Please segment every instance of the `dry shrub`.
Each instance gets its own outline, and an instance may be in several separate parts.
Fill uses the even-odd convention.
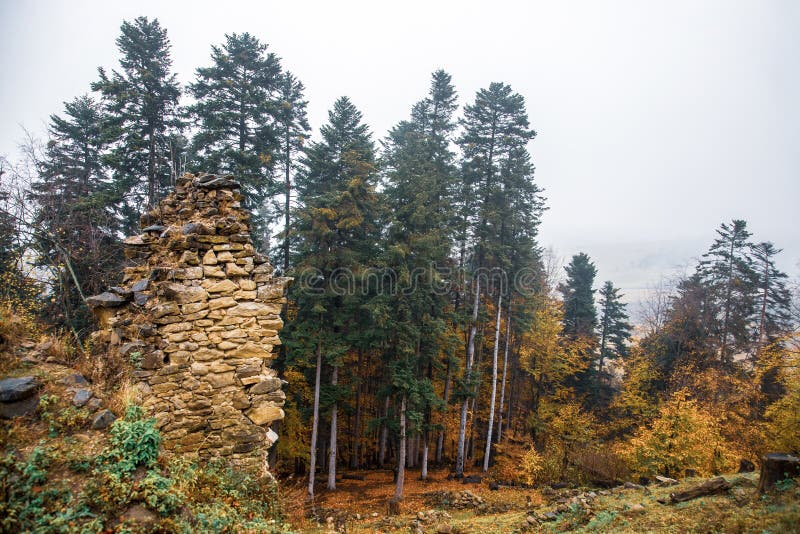
[[[582,472],[582,478],[589,482],[605,482],[610,483],[623,481],[629,478],[630,473],[625,460],[610,447],[595,446],[576,451],[572,459],[573,465]]]
[[[546,449],[542,453],[527,440],[516,439],[496,445],[495,465],[494,470],[496,478],[501,481],[528,486],[553,483],[562,480],[561,458],[560,452],[554,449]]]
[[[128,381],[133,367],[130,361],[119,354],[119,350],[113,350],[110,346],[108,332],[100,331],[92,335],[86,343],[85,356],[85,365],[89,367],[85,376],[90,377],[92,382],[99,385],[104,390],[113,390]]]
[[[60,330],[60,332],[44,335],[37,346],[42,352],[43,357],[48,360],[68,366],[74,366],[83,356],[83,349],[70,334]]]
[[[496,478],[501,482],[517,484],[530,484],[520,467],[529,446],[510,440],[495,445],[493,471]]]
[[[0,300],[0,349],[4,349],[15,345],[35,331],[37,326],[34,319],[30,314],[26,313],[24,309],[20,313],[20,307],[8,300]]]
[[[124,413],[127,406],[141,404],[143,399],[140,391],[137,386],[132,383],[129,379],[125,379],[109,390],[107,390],[109,395],[106,404],[109,409],[116,414],[120,414]]]

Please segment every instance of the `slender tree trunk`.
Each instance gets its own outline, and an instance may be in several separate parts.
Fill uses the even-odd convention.
[[[473,304],[472,320],[470,325],[466,359],[466,379],[470,380],[475,347],[475,341],[480,298],[480,279],[476,278],[476,289]],[[460,418],[458,443],[457,447],[456,470],[455,476],[459,478],[463,477],[464,469],[465,440],[466,436],[468,403],[470,399],[466,397],[462,404]]]
[[[735,238],[735,233],[731,240],[729,260],[728,277],[726,288],[726,295],[723,326],[722,339],[721,358],[724,364],[729,363],[727,355],[728,349],[728,336],[730,309],[731,305],[733,270],[733,258]]]
[[[363,350],[358,350],[358,366],[356,372],[357,385],[356,383],[355,416],[352,440],[352,455],[350,461],[350,465],[351,469],[356,469],[360,468],[359,453],[361,434],[362,391],[363,387],[361,378],[363,359]]]
[[[290,212],[291,192],[292,186],[290,177],[291,169],[291,149],[290,134],[287,127],[285,143],[285,156],[286,160],[285,179],[285,217],[284,240],[283,246],[284,250],[283,267],[285,277],[289,267],[290,243]]]
[[[511,325],[511,298],[507,305],[506,331],[504,353],[504,359],[501,383],[501,391],[498,415],[497,443],[500,443],[502,439],[503,421],[503,413],[505,397],[506,381],[508,366],[508,361]]]
[[[762,302],[759,325],[758,343],[756,352],[760,351],[764,344],[766,331],[766,315],[768,300],[769,278],[770,270],[768,251],[766,245],[763,252],[764,254],[764,283],[762,295]]]
[[[513,367],[511,370],[509,384],[508,402],[506,422],[506,428],[511,431],[512,428],[512,417],[513,409],[514,391],[515,373]]]
[[[401,399],[400,412],[400,437],[397,468],[397,476],[394,495],[394,499],[399,502],[403,497],[403,489],[405,473],[406,453],[406,397],[404,394]]]
[[[443,395],[443,400],[445,407],[445,411],[447,408],[451,384],[452,369],[451,360],[448,354],[448,357]],[[441,431],[439,431],[437,440],[435,456],[437,464],[441,464],[443,459],[443,451],[445,439],[445,428],[443,424]]]
[[[156,200],[155,184],[156,180],[155,164],[155,147],[154,128],[151,127],[149,131],[148,148],[149,153],[148,156],[148,208],[154,208]]]
[[[381,428],[379,442],[378,463],[381,467],[385,464],[388,435],[388,426],[386,422],[388,420],[390,401],[389,395],[385,398],[384,405],[383,416],[384,422]]]
[[[600,386],[602,378],[602,374],[607,342],[609,316],[608,309],[605,309],[603,313],[602,329],[601,336],[600,353],[598,363],[598,370],[594,385],[596,401],[599,400],[600,394]]]
[[[320,391],[321,387],[322,347],[321,342],[318,342],[317,349],[317,356],[315,382],[311,440],[310,451],[310,460],[308,490],[308,498],[313,501],[314,495],[314,487],[316,466],[317,450],[317,442],[319,418]]]
[[[337,443],[337,423],[338,405],[335,401],[332,408],[331,416],[329,458],[328,473],[328,479],[327,488],[330,490],[336,490],[336,479]],[[338,385],[338,366],[334,366],[332,374],[331,383],[334,387]]]
[[[497,387],[498,371],[498,356],[500,340],[501,317],[502,305],[502,288],[498,297],[493,353],[492,372],[492,379],[489,416],[487,427],[487,433],[484,457],[483,462],[483,472],[488,471],[491,451],[492,437],[494,422],[495,407]]]
[[[423,446],[422,449],[421,472],[420,478],[423,480],[427,480],[428,470],[429,443],[429,433],[426,429],[424,436]]]

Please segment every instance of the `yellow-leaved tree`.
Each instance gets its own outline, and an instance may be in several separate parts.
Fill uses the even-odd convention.
[[[660,408],[657,416],[649,426],[639,429],[628,442],[622,444],[620,452],[627,460],[632,471],[644,475],[680,476],[686,469],[692,469],[701,475],[710,475],[735,468],[737,458],[722,435],[719,424],[715,417],[700,407],[695,399],[691,398],[686,390],[681,390],[674,393]]]
[[[638,343],[630,347],[630,352],[624,363],[624,377],[621,391],[614,399],[610,407],[613,417],[609,423],[611,434],[626,435],[643,421],[648,421],[654,418],[658,412],[657,382],[660,377],[652,356],[644,351]]]
[[[521,334],[520,347],[520,363],[522,370],[531,377],[531,388],[532,396],[527,423],[535,440],[547,424],[564,404],[575,399],[574,391],[569,386],[570,378],[585,370],[587,364],[581,353],[585,347],[578,341],[572,341],[561,335],[563,313],[562,304],[554,298],[542,297],[541,301],[537,303],[529,329]]]
[[[767,373],[771,368],[774,372],[774,381],[782,387],[784,394],[774,402],[767,406],[764,413],[766,441],[766,452],[775,452],[800,453],[800,339],[795,337],[780,344],[775,344],[769,351],[769,364],[766,368]]]

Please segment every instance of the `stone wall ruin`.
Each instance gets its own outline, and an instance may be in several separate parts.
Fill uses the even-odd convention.
[[[102,327],[92,335],[93,344],[115,352],[133,365],[132,375],[141,393],[143,407],[155,416],[166,448],[206,457],[223,457],[235,466],[256,473],[266,468],[266,452],[278,437],[268,426],[284,417],[282,383],[270,365],[280,341],[278,334],[283,324],[280,315],[289,278],[275,277],[266,257],[256,251],[249,237],[249,214],[242,207],[238,183],[228,176],[186,174],[177,180],[176,189],[140,220],[142,232],[123,241],[130,266],[125,268],[122,286],[87,299]]]

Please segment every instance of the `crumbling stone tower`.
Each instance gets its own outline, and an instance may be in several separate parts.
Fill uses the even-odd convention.
[[[266,468],[266,452],[278,437],[268,426],[284,417],[281,384],[270,364],[280,342],[278,334],[282,326],[280,315],[289,278],[275,277],[267,258],[255,251],[249,236],[249,214],[242,209],[238,183],[228,176],[186,174],[177,181],[175,191],[162,200],[157,208],[141,217],[142,234],[125,239],[126,256],[133,264],[124,270],[123,285],[88,299],[102,326],[93,336],[94,344],[116,352],[135,367],[132,373],[142,396],[143,406],[155,416],[167,448],[206,457],[224,457],[234,465],[255,473]]]

